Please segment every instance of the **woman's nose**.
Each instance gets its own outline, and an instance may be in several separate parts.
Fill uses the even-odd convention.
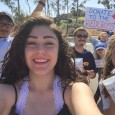
[[[37,45],[37,49],[36,47],[37,52],[42,53],[46,53],[46,48],[42,45]]]

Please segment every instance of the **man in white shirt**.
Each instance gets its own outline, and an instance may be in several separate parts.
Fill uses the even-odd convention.
[[[0,77],[1,75],[1,70],[2,62],[6,53],[9,49],[13,39],[14,38],[10,37],[10,35],[14,30],[14,22],[12,16],[10,15],[6,12],[0,12]]]

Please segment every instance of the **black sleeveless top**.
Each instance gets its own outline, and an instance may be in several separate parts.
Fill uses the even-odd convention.
[[[69,110],[66,104],[64,104],[62,109],[61,110],[57,115],[72,115]]]
[[[63,90],[63,99],[64,103],[63,107],[57,115],[72,115],[70,112],[68,107],[65,102],[64,95],[66,89],[66,85]]]
[[[17,91],[17,90],[14,84],[12,86],[14,87],[15,95],[16,96],[15,99],[15,103],[12,107],[9,115],[18,115],[18,113],[16,113],[16,105],[18,96]],[[57,115],[72,115],[69,110],[66,104],[65,105],[65,100],[64,103],[63,107]],[[63,101],[64,99],[64,93],[66,88],[64,88],[63,93]]]

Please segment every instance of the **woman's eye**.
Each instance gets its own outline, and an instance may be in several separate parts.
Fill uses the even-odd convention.
[[[28,47],[29,46],[36,45],[36,43],[34,42],[27,42]]]
[[[51,45],[54,45],[54,43],[49,42],[45,44],[49,46]]]

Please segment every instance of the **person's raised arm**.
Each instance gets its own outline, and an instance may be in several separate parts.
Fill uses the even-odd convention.
[[[93,45],[93,47],[97,46],[95,45],[99,43],[98,36],[93,36],[89,34],[88,37],[88,41],[92,43],[91,44]]]
[[[31,16],[36,15],[36,13],[40,15],[43,9],[44,6],[45,8],[46,0],[40,0],[37,5],[35,9],[32,13]]]
[[[70,103],[68,105],[69,108],[72,113],[72,115],[102,115],[97,106],[94,100],[93,94],[89,87],[89,86],[84,83],[80,83],[82,82],[78,83],[75,83],[73,84],[69,93],[70,93]]]

